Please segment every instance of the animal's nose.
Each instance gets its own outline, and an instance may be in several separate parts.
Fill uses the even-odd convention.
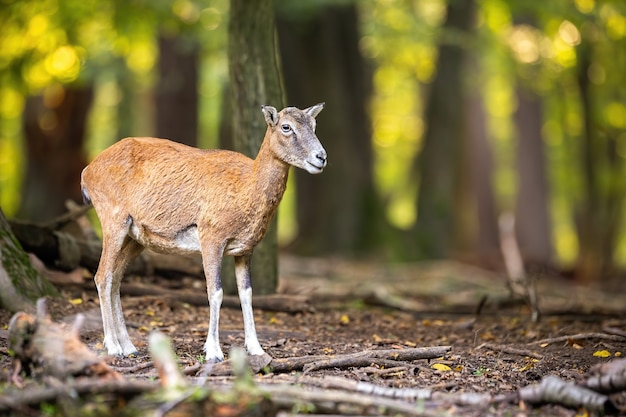
[[[325,151],[323,150],[319,151],[315,154],[315,156],[316,158],[325,165],[327,160],[327,155]]]

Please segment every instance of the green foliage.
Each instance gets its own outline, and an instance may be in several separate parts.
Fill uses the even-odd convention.
[[[360,51],[372,62],[374,92],[370,107],[373,136],[375,181],[390,223],[400,229],[410,230],[417,218],[415,203],[420,184],[413,164],[422,147],[424,99],[435,74],[438,42],[456,43],[470,50],[480,70],[467,73],[466,89],[477,91],[483,98],[496,169],[494,181],[498,211],[513,208],[517,185],[515,167],[516,135],[512,117],[517,108],[516,89],[521,86],[543,96],[543,138],[547,149],[554,239],[559,260],[570,263],[576,259],[579,244],[574,220],[585,197],[580,163],[584,155],[581,146],[585,134],[578,81],[581,72],[587,74],[592,85],[595,178],[593,183],[601,199],[624,193],[626,146],[626,2],[614,0],[533,1],[479,0],[475,36],[470,40],[442,30],[446,0],[371,0],[359,2],[361,25]],[[201,147],[217,146],[223,87],[227,79],[226,44],[229,0],[2,0],[0,14],[0,206],[11,216],[18,205],[23,162],[20,120],[28,94],[49,92],[64,84],[94,82],[97,94],[90,120],[88,154],[93,156],[124,132],[128,134],[150,134],[152,127],[148,102],[151,88],[156,81],[157,35],[180,36],[203,46],[200,94]],[[320,12],[322,4],[354,0],[276,0],[276,12],[299,16]],[[292,183],[280,216],[283,231],[293,230],[294,199]],[[142,110],[127,123],[123,118],[129,95],[135,98],[131,105]],[[592,49],[589,68],[579,68],[582,47]],[[620,241],[617,258],[626,261],[626,241]]]

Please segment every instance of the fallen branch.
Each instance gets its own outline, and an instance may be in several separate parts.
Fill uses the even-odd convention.
[[[433,393],[432,389],[396,388],[379,386],[371,383],[361,381],[357,381],[341,377],[329,376],[321,378],[306,376],[302,376],[294,382],[301,384],[315,386],[326,389],[336,389],[364,394],[374,396],[378,396],[397,399],[402,399],[408,401],[414,401],[422,399],[430,399]]]
[[[602,393],[612,393],[626,390],[626,358],[617,359],[607,363],[597,364],[588,371],[590,375],[583,384],[586,387]]]
[[[70,234],[58,231],[46,226],[16,221],[10,221],[11,228],[24,250],[33,253],[47,265],[65,271],[70,271],[81,266],[93,271],[97,269],[102,249],[100,241],[77,239]],[[149,275],[152,271],[164,276],[181,275],[203,278],[204,277],[201,261],[197,258],[186,258],[177,256],[156,254],[146,252],[134,260],[125,272],[129,274]]]
[[[121,397],[131,397],[152,392],[158,387],[158,383],[146,381],[106,380],[98,380],[82,378],[75,380],[66,382],[65,384],[52,387],[40,388],[30,388],[26,390],[8,389],[4,391],[0,397],[0,412],[4,412],[12,410],[20,410],[26,407],[36,407],[43,403],[55,403],[57,399],[66,396],[73,396],[107,394],[115,394]]]
[[[121,292],[123,295],[136,296],[157,296],[160,298],[167,298],[189,304],[195,306],[208,306],[208,299],[205,291],[197,292],[192,292],[184,290],[176,290],[168,289],[158,286],[134,283],[123,283],[121,287]],[[307,296],[282,294],[269,295],[255,296],[253,299],[254,308],[262,310],[292,313],[307,312],[314,311]],[[222,307],[240,309],[240,301],[238,296],[223,296]],[[93,289],[93,283],[85,284],[89,289]]]
[[[572,340],[578,340],[595,339],[615,341],[622,342],[626,342],[626,337],[611,334],[601,333],[580,333],[580,334],[561,336],[560,337],[548,338],[527,343],[530,345],[543,345],[543,344],[547,345],[555,343],[559,343],[566,342]]]
[[[571,383],[566,382],[555,376],[550,375],[543,378],[542,383],[527,386],[519,390],[519,400],[535,405],[552,404],[558,404],[573,408],[585,407],[587,410],[600,413],[604,413],[611,410],[612,406],[607,396],[593,391],[587,388]]]
[[[417,407],[414,403],[372,395],[334,390],[304,390],[298,387],[281,385],[264,385],[260,387],[262,391],[268,394],[274,404],[281,409],[291,410],[296,408],[312,409],[316,413],[352,415],[394,415],[398,414],[410,416],[440,416],[440,412],[436,410],[426,410],[422,407]]]
[[[510,354],[529,357],[537,359],[542,359],[543,357],[542,355],[532,351],[525,349],[520,349],[505,345],[498,345],[490,343],[484,343],[474,348],[477,350],[484,348],[494,351]]]
[[[311,372],[316,370],[334,368],[364,367],[374,363],[383,363],[388,367],[398,366],[400,362],[405,362],[424,359],[433,359],[442,356],[451,350],[451,346],[434,346],[417,348],[381,350],[369,350],[355,353],[331,356],[316,356],[274,359],[269,366],[271,371],[275,373],[297,371]]]

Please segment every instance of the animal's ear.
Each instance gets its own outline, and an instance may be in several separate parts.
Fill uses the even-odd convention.
[[[307,108],[302,111],[306,113],[315,119],[317,116],[322,110],[325,104],[324,102],[315,105]]]
[[[266,122],[269,126],[274,127],[278,122],[278,113],[276,109],[272,106],[266,105],[260,106],[263,113]]]

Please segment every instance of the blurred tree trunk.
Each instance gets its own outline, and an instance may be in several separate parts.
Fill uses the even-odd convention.
[[[493,185],[493,154],[487,133],[486,118],[482,96],[476,86],[476,90],[470,93],[465,102],[466,131],[465,138],[465,150],[470,158],[471,184],[468,188],[472,196],[471,206],[475,206],[475,213],[463,206],[457,206],[457,211],[467,211],[474,215],[464,220],[476,225],[472,245],[479,259],[490,263],[496,261],[500,258],[499,234],[497,220],[497,213]],[[477,70],[475,63],[471,66]]]
[[[579,248],[575,274],[577,280],[584,283],[602,280],[612,272],[616,247],[623,214],[624,200],[623,182],[621,178],[624,174],[624,161],[617,153],[617,139],[620,133],[600,125],[600,121],[594,115],[593,91],[589,76],[589,68],[592,62],[593,43],[584,40],[577,49],[578,61],[578,85],[580,93],[583,124],[583,131],[581,151],[581,168],[583,184],[583,197],[576,214]]]
[[[158,39],[159,51],[158,67],[159,75],[155,96],[156,110],[155,120],[156,124],[156,136],[173,140],[193,146],[197,146],[198,126],[198,85],[199,45],[195,42],[181,37],[161,35]]]
[[[44,221],[66,212],[64,204],[67,199],[82,201],[80,190],[80,174],[87,161],[83,149],[87,120],[93,97],[92,85],[82,86],[67,86],[55,85],[47,88],[42,95],[29,97],[26,102],[23,119],[26,154],[26,172],[21,203],[17,217],[34,221]]]
[[[525,261],[535,264],[548,265],[552,262],[552,240],[551,236],[552,228],[549,211],[549,191],[544,141],[542,134],[543,115],[541,98],[533,92],[526,88],[518,87],[517,93],[518,107],[514,116],[517,132],[517,138],[516,165],[518,177],[518,182],[515,214],[516,234],[521,253]]]
[[[285,88],[289,104],[302,108],[321,102],[326,102],[325,111],[318,116],[317,135],[329,154],[329,164],[322,175],[313,176],[301,170],[296,170],[298,236],[290,249],[308,255],[338,254],[350,255],[380,247],[379,237],[381,225],[385,217],[373,187],[373,162],[370,123],[366,108],[372,89],[371,72],[359,51],[359,24],[356,3],[336,5],[325,3],[306,14],[296,13],[298,5],[283,1],[277,9],[277,24]]]
[[[31,265],[28,257],[13,234],[1,208],[0,209],[0,308],[13,312],[31,309],[37,298],[56,294],[55,288],[38,273]]]
[[[426,104],[425,121],[426,126],[422,149],[416,161],[420,185],[417,201],[418,214],[414,232],[418,248],[417,256],[425,258],[444,258],[450,256],[454,249],[456,239],[455,208],[459,199],[461,179],[466,173],[461,170],[463,160],[462,143],[464,120],[463,107],[465,59],[465,53],[462,43],[467,37],[474,23],[475,4],[473,0],[465,1],[450,1],[447,7],[447,17],[442,29],[446,37],[440,44],[437,62],[437,73],[431,86]]]
[[[267,127],[260,109],[265,104],[274,106],[280,110],[283,106],[283,101],[279,68],[276,58],[273,0],[246,1],[242,0],[231,0],[230,7],[229,38],[229,59],[230,87],[232,95],[232,121],[233,145],[236,150],[252,158],[256,158]],[[253,291],[258,294],[267,294],[276,291],[278,272],[277,222],[274,217],[263,241],[256,248],[252,261]]]

